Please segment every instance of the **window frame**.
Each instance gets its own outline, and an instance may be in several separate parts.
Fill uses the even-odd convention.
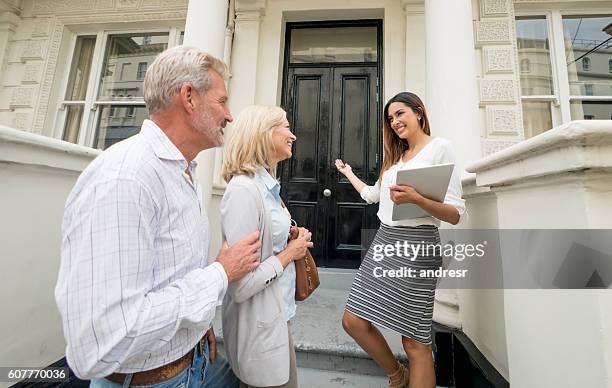
[[[612,15],[610,8],[595,6],[587,7],[583,4],[575,4],[569,3],[559,5],[553,8],[550,3],[544,8],[538,4],[515,4],[515,20],[513,21],[516,26],[516,18],[527,17],[545,17],[547,24],[547,31],[549,40],[554,99],[547,96],[520,96],[521,101],[550,101],[553,128],[562,124],[572,121],[571,114],[571,103],[575,101],[612,101],[612,96],[587,96],[571,95],[568,71],[566,63],[563,21],[563,16],[595,16]]]
[[[114,101],[98,100],[101,73],[103,70],[104,58],[110,35],[127,34],[168,33],[168,48],[179,45],[181,33],[184,32],[184,27],[173,26],[159,27],[146,27],[140,26],[132,28],[106,28],[102,25],[88,29],[81,30],[72,33],[68,45],[68,54],[72,57],[67,63],[60,82],[59,97],[53,127],[53,137],[62,139],[65,129],[69,105],[83,105],[83,112],[76,144],[88,147],[95,148],[96,136],[100,119],[101,107],[105,105],[111,105],[124,107],[131,106],[145,107],[144,99],[129,101]],[[95,36],[96,40],[92,57],[92,63],[89,78],[87,82],[87,91],[85,101],[76,103],[65,99],[73,63],[79,59],[74,55],[78,38],[86,36]]]

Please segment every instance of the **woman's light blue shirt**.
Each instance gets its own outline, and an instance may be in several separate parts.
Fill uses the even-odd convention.
[[[289,213],[281,206],[280,187],[279,182],[269,174],[263,167],[256,175],[256,181],[263,195],[265,208],[269,211],[272,224],[273,246],[273,251],[275,255],[286,248],[291,224]],[[285,315],[287,322],[296,314],[295,289],[296,275],[294,262],[290,262],[278,280],[285,306]]]

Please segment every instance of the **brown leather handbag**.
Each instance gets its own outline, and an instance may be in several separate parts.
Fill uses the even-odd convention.
[[[296,301],[302,301],[308,298],[320,284],[319,276],[316,264],[313,257],[308,249],[304,258],[294,260],[296,275],[296,286],[295,297]],[[282,202],[282,206],[286,208],[284,202]],[[293,219],[291,223],[296,223]]]
[[[296,272],[296,284],[295,299],[298,301],[302,301],[309,297],[320,284],[319,276],[315,261],[308,249],[305,257],[294,261]]]

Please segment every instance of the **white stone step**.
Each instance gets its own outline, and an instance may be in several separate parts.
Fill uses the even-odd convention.
[[[350,373],[330,371],[308,368],[298,368],[298,379],[300,388],[361,388],[384,388],[388,387],[388,381],[386,377],[380,376],[373,376]]]

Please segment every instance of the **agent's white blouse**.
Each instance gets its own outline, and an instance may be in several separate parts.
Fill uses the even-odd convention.
[[[461,218],[465,212],[465,202],[462,198],[461,171],[461,167],[457,164],[453,147],[451,143],[447,139],[439,138],[434,138],[411,159],[407,162],[400,161],[388,169],[383,175],[380,187],[377,181],[373,186],[367,186],[363,188],[360,194],[363,199],[369,204],[380,202],[379,206],[379,210],[377,214],[381,222],[390,226],[407,226],[430,225],[440,226],[440,220],[432,216],[415,218],[398,221],[392,221],[392,209],[393,203],[390,198],[390,191],[389,187],[395,183],[398,170],[428,166],[440,164],[455,163],[455,165],[444,201],[444,203],[453,205],[458,211]]]

